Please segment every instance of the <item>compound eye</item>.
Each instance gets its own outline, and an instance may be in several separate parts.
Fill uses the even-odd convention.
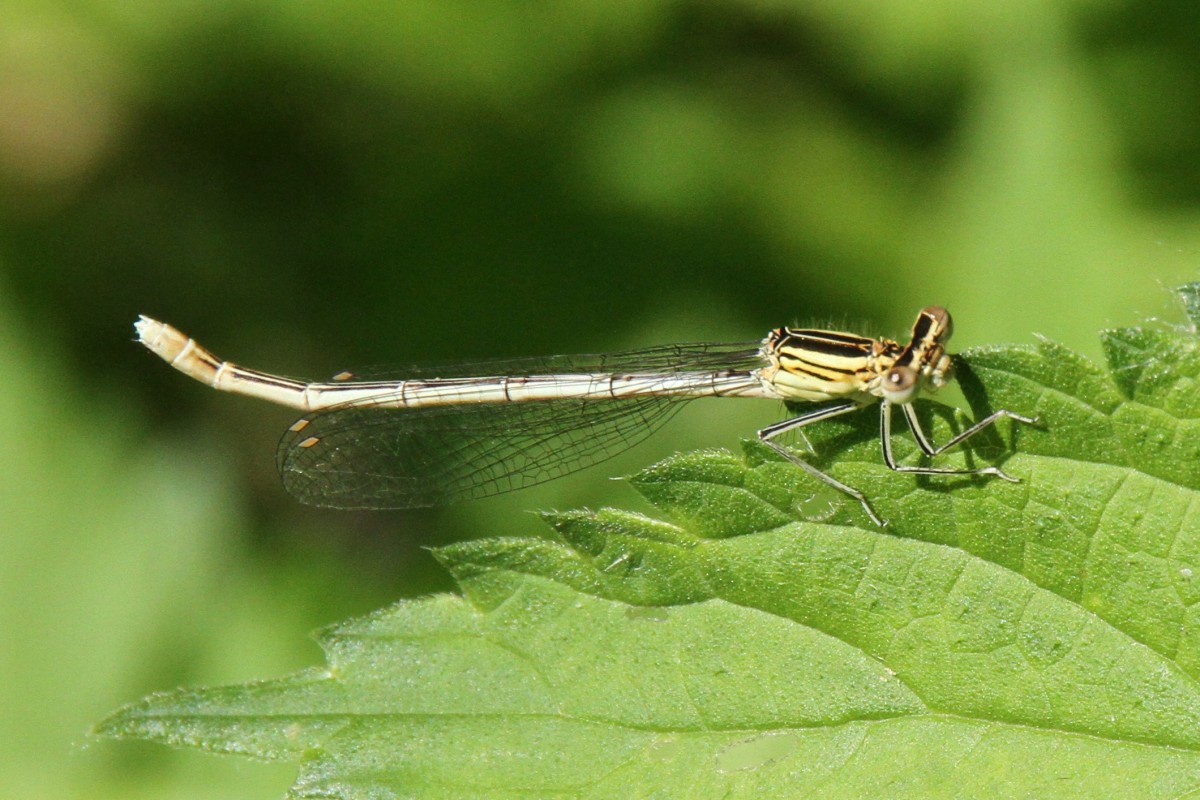
[[[891,369],[885,374],[882,387],[885,397],[891,402],[901,404],[909,402],[913,397],[917,388],[917,374],[915,370],[909,367],[899,366]]]

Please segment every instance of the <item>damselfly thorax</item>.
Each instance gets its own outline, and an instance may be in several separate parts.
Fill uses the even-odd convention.
[[[885,525],[861,492],[823,472],[774,439],[784,433],[880,402],[883,462],[894,471],[930,475],[988,475],[1016,481],[995,466],[964,470],[897,464],[891,445],[891,407],[899,405],[921,451],[933,458],[1004,417],[1028,424],[1037,420],[1004,410],[995,411],[937,448],[928,440],[910,403],[923,392],[934,392],[950,380],[951,360],[944,347],[953,330],[949,313],[932,305],[919,313],[907,344],[834,331],[778,328],[757,345],[684,344],[611,354],[486,362],[465,368],[441,368],[428,375],[366,376],[343,373],[330,382],[307,382],[240,367],[220,359],[175,328],[144,316],[135,325],[141,342],[177,369],[212,387],[299,408],[309,413],[291,426],[281,441],[276,461],[288,490],[305,503],[344,508],[409,508],[485,496],[542,482],[607,458],[647,437],[680,407],[679,401],[703,397],[756,397],[824,405],[758,431],[759,438],[780,455],[824,483],[858,500],[873,523]]]
[[[907,346],[884,338],[877,339],[832,331],[782,328],[772,331],[764,341],[761,352],[768,365],[756,372],[780,399],[790,401],[821,402],[842,397],[856,399],[863,405],[885,398],[897,403],[905,403],[922,388],[933,392],[945,384],[950,376],[951,363],[943,345],[952,333],[951,318],[944,308],[930,307],[923,310],[914,325],[912,338]]]

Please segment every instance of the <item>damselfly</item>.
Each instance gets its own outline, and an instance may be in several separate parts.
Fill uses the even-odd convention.
[[[824,405],[759,430],[758,438],[788,461],[833,488],[857,500],[875,525],[886,525],[860,491],[822,471],[776,440],[783,433],[880,403],[880,437],[884,464],[896,472],[924,475],[979,475],[1017,481],[996,466],[962,469],[898,464],[891,443],[892,406],[899,406],[921,452],[933,458],[1003,418],[1033,425],[1037,419],[998,409],[937,447],[930,442],[911,403],[922,391],[935,392],[951,379],[951,358],[944,348],[953,328],[949,313],[934,305],[919,312],[908,343],[817,329],[778,328],[753,345],[682,344],[614,354],[488,362],[396,377],[342,373],[329,382],[307,382],[246,369],[220,359],[175,328],[144,316],[135,325],[141,343],[180,371],[217,389],[261,398],[309,412],[288,429],[279,446],[276,462],[288,491],[305,503],[340,508],[413,508],[490,495],[543,482],[604,459],[644,439],[681,407],[678,401],[710,396],[767,398]]]

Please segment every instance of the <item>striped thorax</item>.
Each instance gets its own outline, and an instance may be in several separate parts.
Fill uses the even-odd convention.
[[[949,381],[951,361],[944,347],[952,332],[952,320],[944,308],[932,305],[922,310],[914,324],[910,342],[906,345],[884,338],[872,338],[830,330],[780,328],[772,331],[763,342],[761,353],[768,365],[759,370],[759,376],[770,391],[785,401],[819,402],[844,398],[866,405],[885,399],[898,404],[908,403],[923,390],[936,391]]]

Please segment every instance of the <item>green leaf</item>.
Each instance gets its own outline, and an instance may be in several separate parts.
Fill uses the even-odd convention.
[[[1104,332],[1106,370],[1048,341],[1035,348],[1000,347],[974,351],[960,361],[959,378],[975,417],[997,407],[1040,416],[1039,427],[1007,427],[947,463],[999,463],[1024,482],[899,475],[880,464],[872,414],[816,427],[813,444],[832,475],[864,490],[892,525],[872,528],[856,503],[826,493],[812,479],[752,442],[741,457],[715,451],[680,455],[638,474],[631,482],[669,522],[618,510],[545,514],[555,537],[472,541],[437,551],[464,593],[410,601],[320,634],[330,667],[249,685],[165,693],[124,708],[98,726],[98,733],[302,763],[293,797],[550,798],[908,797],[1169,798],[1200,795],[1200,631],[1197,627],[1200,559],[1200,347],[1200,284],[1180,290],[1192,327]],[[920,409],[940,441],[963,424],[963,418],[929,403]]]

